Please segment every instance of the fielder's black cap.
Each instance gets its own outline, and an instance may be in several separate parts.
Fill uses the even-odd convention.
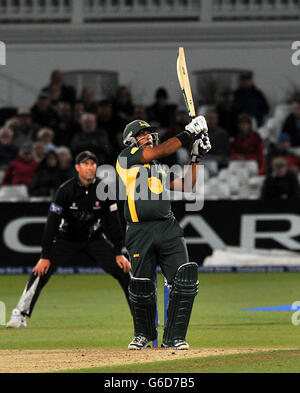
[[[84,162],[89,159],[92,159],[97,165],[98,163],[98,162],[97,158],[94,153],[93,153],[89,151],[84,151],[80,153],[79,153],[76,158],[75,160],[76,164],[79,164]]]

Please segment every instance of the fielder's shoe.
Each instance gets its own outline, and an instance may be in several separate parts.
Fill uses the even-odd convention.
[[[12,315],[10,320],[6,325],[7,328],[26,328],[27,326],[26,317],[21,314],[20,310],[16,309],[15,308],[12,312]]]
[[[145,337],[140,335],[140,336],[135,337],[132,341],[128,346],[128,349],[133,350],[140,350],[146,348],[146,347],[149,342],[149,340]]]
[[[164,348],[171,348],[177,350],[188,350],[190,348],[188,343],[184,340],[180,339],[176,339],[178,340],[174,340],[173,345],[168,345],[163,343],[162,346]]]

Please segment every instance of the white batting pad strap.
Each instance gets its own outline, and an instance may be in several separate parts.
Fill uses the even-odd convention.
[[[118,205],[115,203],[111,205],[110,206],[109,208],[111,212],[119,210],[118,209]]]

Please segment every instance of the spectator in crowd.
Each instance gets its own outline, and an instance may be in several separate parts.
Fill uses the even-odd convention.
[[[205,160],[212,160],[217,161],[219,169],[228,166],[229,161],[231,152],[231,146],[228,133],[224,129],[219,127],[218,118],[218,113],[214,110],[209,110],[205,115],[208,127],[209,138],[210,138],[212,149],[206,154]]]
[[[57,148],[56,153],[57,153],[60,167],[64,180],[67,180],[74,176],[75,176],[76,173],[73,162],[72,154],[69,148],[64,146],[60,146],[62,147]]]
[[[291,145],[292,147],[296,147],[300,146],[300,97],[296,97],[293,102],[292,105],[292,114],[288,115],[284,122],[282,129],[282,132],[287,134],[290,136],[291,140]]]
[[[29,192],[30,196],[41,197],[53,197],[55,192],[65,179],[64,180],[63,175],[59,165],[58,157],[55,151],[49,151],[41,162],[30,187],[29,188]]]
[[[34,105],[31,110],[33,122],[37,124],[40,127],[48,127],[52,128],[55,124],[57,120],[57,115],[55,110],[51,107],[51,103],[49,94],[46,92],[41,92],[38,96],[38,97],[35,104]]]
[[[70,143],[75,134],[81,130],[80,125],[74,120],[72,110],[71,104],[67,101],[60,101],[57,107],[57,119],[56,123],[53,127],[54,135],[54,144],[57,146],[70,146]]]
[[[290,140],[291,140],[289,135],[285,133],[280,133],[277,144],[273,143],[270,143],[266,157],[266,173],[269,174],[272,172],[272,161],[276,158],[281,157],[285,158],[289,169],[298,173],[300,165],[300,157],[291,151],[291,145]]]
[[[82,131],[76,134],[73,139],[71,143],[71,150],[74,156],[75,156],[81,152],[87,150],[93,152],[97,157],[99,164],[112,163],[112,148],[110,144],[108,136],[106,131],[102,129],[98,129],[97,126],[96,116],[93,114],[87,113],[82,116],[81,126],[82,124]]]
[[[3,181],[2,185],[25,185],[29,187],[32,183],[36,172],[38,168],[38,164],[33,158],[33,148],[32,144],[27,142],[20,148],[18,157],[10,163],[4,175]]]
[[[237,119],[239,114],[239,110],[237,105],[235,101],[234,91],[228,88],[223,91],[217,104],[216,109],[218,114],[219,122],[220,127],[224,128],[227,132],[230,137],[235,138],[237,134]]]
[[[163,140],[166,140],[170,138],[174,137],[184,130],[186,125],[190,122],[189,117],[189,116],[186,109],[181,109],[181,108],[177,110],[175,116],[175,120],[172,124],[168,126],[164,135]]]
[[[113,107],[116,118],[117,116],[118,124],[118,129],[120,130],[124,129],[126,125],[134,119],[134,105],[133,103],[130,89],[126,86],[120,86],[117,90],[115,99],[113,103]]]
[[[39,141],[38,141],[33,144],[33,157],[36,162],[39,163],[42,161],[46,154],[45,144],[43,142]]]
[[[43,88],[43,92],[47,92],[50,96],[50,98],[53,104],[57,104],[60,101],[65,101],[69,102],[73,105],[76,99],[76,90],[71,86],[66,85],[64,81],[64,77],[63,73],[59,70],[54,70],[51,74],[50,78],[50,82],[49,85]]]
[[[18,110],[18,112],[17,117],[19,122],[20,132],[23,135],[30,140],[31,140],[35,139],[38,128],[37,125],[34,124],[32,120],[32,115],[30,110],[25,108],[22,108]]]
[[[48,128],[45,127],[45,128],[40,129],[37,135],[37,141],[41,142],[44,144],[46,152],[48,152],[52,150],[56,150],[56,147],[53,142],[54,140],[54,133],[52,129]]]
[[[299,198],[300,194],[299,182],[297,176],[294,172],[289,170],[287,163],[285,159],[280,157],[273,160],[272,165],[273,170],[272,174],[267,176],[263,184],[261,194],[261,199],[284,199]]]
[[[17,156],[18,154],[18,150],[17,146],[13,143],[13,131],[10,129],[2,128],[0,131],[0,169],[6,169],[10,162],[14,160]]]
[[[235,92],[235,102],[239,108],[239,112],[249,113],[248,114],[256,119],[257,125],[259,128],[263,122],[265,117],[269,111],[269,106],[267,101],[262,91],[257,88],[254,83],[253,78],[253,72],[246,72],[241,74],[240,79],[240,83],[239,87]]]
[[[238,118],[238,134],[232,145],[231,156],[232,160],[255,160],[258,164],[260,172],[261,174],[264,170],[264,162],[263,147],[263,143],[260,137],[257,133],[253,131],[252,126],[251,118],[246,114],[241,114]]]
[[[18,117],[14,117],[12,118],[7,120],[5,124],[5,128],[11,129],[13,132],[14,137],[13,142],[18,148],[27,142],[31,142],[31,135],[26,135],[22,133],[21,122],[19,118]]]
[[[177,106],[168,102],[168,94],[166,88],[161,87],[156,90],[154,103],[148,108],[148,119],[150,123],[157,122],[159,126],[165,128],[171,125],[174,121],[176,117],[176,112]]]
[[[179,109],[176,113],[175,121],[165,129],[158,129],[159,137],[162,142],[173,137],[174,137],[184,130],[186,125],[190,122],[188,114],[186,109]],[[176,152],[166,157],[160,159],[162,164],[165,164],[171,167],[173,165],[178,164],[182,162],[181,157],[184,157],[185,153],[187,150],[184,146]],[[186,162],[183,163],[186,164]]]
[[[74,105],[74,114],[73,112],[74,121],[79,125],[81,124],[81,120],[82,116],[85,112],[85,110],[83,102],[81,100],[77,100]]]
[[[84,87],[82,91],[80,101],[82,102],[84,107],[84,111],[87,113],[95,113],[97,109],[97,104],[96,104],[94,91],[90,88],[86,87]]]
[[[112,103],[108,100],[106,99],[102,99],[104,100],[99,101],[97,105],[97,110],[96,114],[97,118],[97,124],[99,129],[103,129],[107,131],[108,134],[111,141],[111,143],[114,139],[116,134],[119,130],[118,129],[118,124],[114,115]]]

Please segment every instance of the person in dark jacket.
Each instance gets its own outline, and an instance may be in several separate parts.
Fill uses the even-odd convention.
[[[287,163],[283,157],[274,159],[272,165],[273,169],[273,173],[271,175],[267,176],[263,184],[261,195],[261,199],[284,199],[299,198],[300,194],[299,182],[297,176],[294,172],[289,170]]]
[[[14,160],[17,156],[18,154],[18,150],[17,146],[13,143],[13,132],[12,130],[4,128],[0,130],[0,168],[2,169],[6,169],[10,162]]]
[[[292,147],[296,147],[300,146],[300,99],[299,97],[294,100],[294,101],[292,105],[293,109],[291,114],[287,116],[285,120],[282,128],[282,132],[287,134],[290,136],[291,140],[291,145]]]
[[[239,108],[240,113],[244,112],[255,118],[257,122],[257,127],[261,126],[265,117],[269,112],[269,105],[262,91],[260,90],[254,85],[252,72],[246,72],[241,74],[240,79],[240,84],[239,88],[235,92],[235,102]]]
[[[64,179],[62,172],[59,165],[58,157],[55,151],[49,151],[41,162],[32,184],[29,190],[30,195],[33,196],[46,197],[53,196],[55,192]]]

